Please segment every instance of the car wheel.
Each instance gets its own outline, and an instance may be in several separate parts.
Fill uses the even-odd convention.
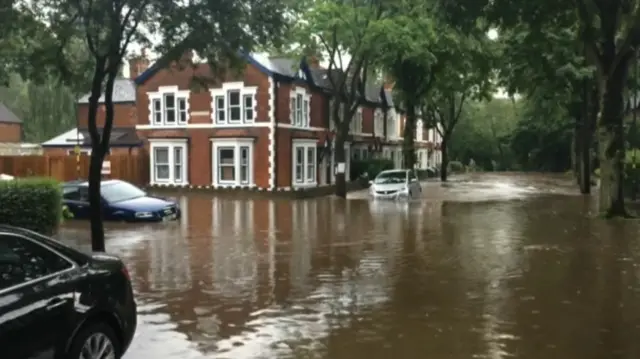
[[[121,350],[116,336],[113,329],[108,325],[104,323],[95,323],[82,328],[73,341],[68,354],[65,358],[74,359],[119,359]]]

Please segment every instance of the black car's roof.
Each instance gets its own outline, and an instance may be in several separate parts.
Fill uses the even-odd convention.
[[[49,237],[43,235],[28,229],[7,224],[0,223],[0,231],[21,235],[50,247],[75,261],[79,263],[83,263],[88,259],[88,255],[80,251]]]
[[[88,181],[82,180],[75,180],[73,181],[64,182],[62,186],[88,186]],[[107,185],[119,183],[121,183],[124,181],[116,180],[105,180],[101,181],[101,186],[103,185]]]

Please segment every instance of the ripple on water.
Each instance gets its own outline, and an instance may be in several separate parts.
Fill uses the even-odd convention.
[[[108,232],[108,248],[121,255],[129,266],[139,304],[139,330],[126,359],[152,357],[156,359],[363,358],[369,359],[406,358],[500,358],[512,356],[525,359],[549,358],[580,359],[600,353],[624,352],[635,358],[640,348],[634,338],[640,335],[640,270],[640,249],[636,240],[639,227],[634,221],[616,225],[586,218],[593,205],[585,197],[547,195],[553,191],[576,193],[571,184],[565,187],[560,177],[475,174],[444,187],[437,183],[425,183],[423,203],[371,203],[364,199],[342,201],[333,199],[286,201],[216,199],[201,195],[182,198],[185,226],[112,226]],[[77,245],[87,246],[87,229],[64,227],[59,236]]]

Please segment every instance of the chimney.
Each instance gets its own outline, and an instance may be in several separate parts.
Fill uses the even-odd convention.
[[[395,84],[395,82],[393,78],[389,75],[385,75],[384,78],[384,89],[387,90],[392,90]]]
[[[314,55],[310,55],[309,57],[308,55],[306,61],[308,66],[313,69],[317,69],[321,68],[320,63],[320,61],[318,57]]]
[[[186,50],[182,56],[181,61],[182,62],[186,64],[192,64],[192,63],[194,56],[194,51],[190,49],[188,50]]]
[[[147,70],[150,65],[150,61],[146,54],[146,49],[143,48],[140,55],[132,57],[129,62],[130,79],[134,79]]]

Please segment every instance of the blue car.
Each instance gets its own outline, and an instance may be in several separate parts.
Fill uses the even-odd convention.
[[[178,204],[174,201],[158,197],[151,196],[139,188],[127,182],[116,180],[103,180],[100,185],[103,219],[113,221],[142,222],[154,222],[176,220],[180,218],[181,212]],[[63,183],[63,202],[76,219],[89,219],[88,181],[75,181]]]

